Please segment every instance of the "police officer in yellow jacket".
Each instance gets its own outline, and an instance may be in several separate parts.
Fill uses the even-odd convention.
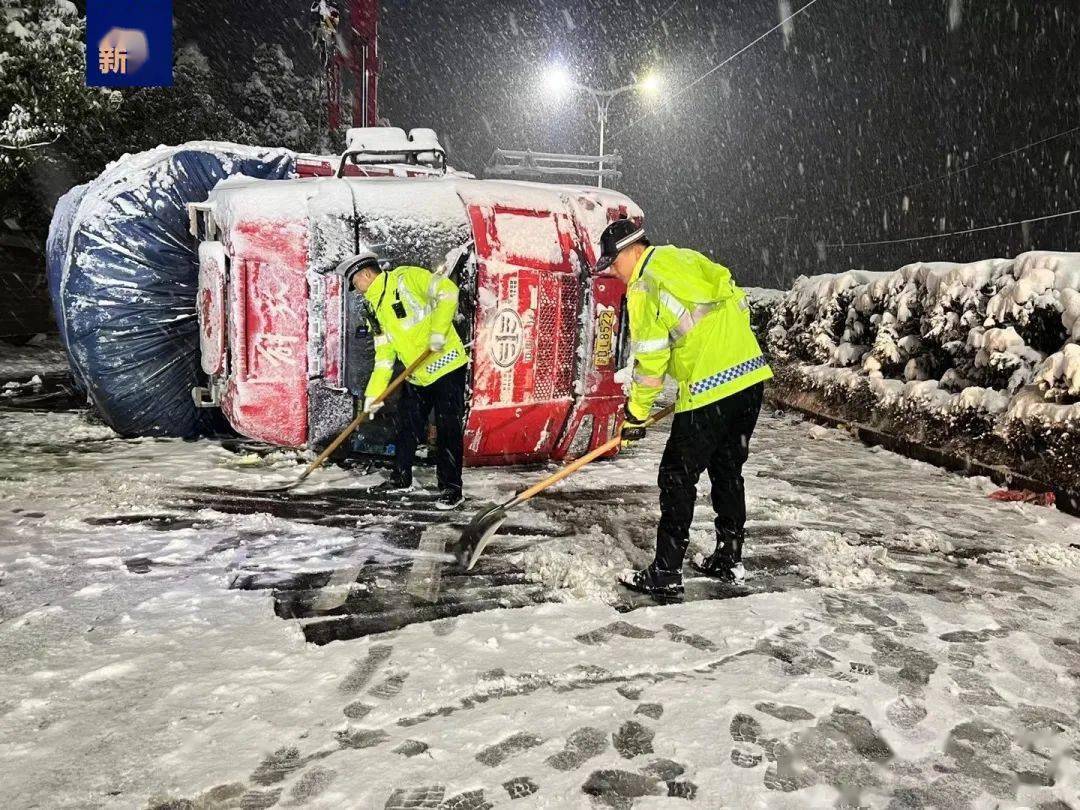
[[[772,375],[751,328],[745,293],[734,283],[729,270],[695,251],[671,246],[651,246],[642,228],[624,218],[611,223],[603,232],[598,270],[610,268],[627,284],[627,303],[634,370],[622,431],[624,442],[644,437],[644,424],[668,376],[678,384],[676,412],[658,474],[661,514],[654,562],[646,568],[619,578],[626,587],[649,593],[679,592],[682,588],[682,566],[689,538],[699,477],[707,469],[711,480],[717,544],[711,556],[698,555],[691,565],[701,573],[739,584],[745,579],[742,557],[746,511],[742,471],[761,406],[764,384]]]
[[[451,510],[462,502],[463,423],[468,356],[453,323],[458,307],[458,287],[448,278],[417,266],[402,266],[384,272],[375,253],[365,252],[346,260],[340,267],[354,289],[363,295],[369,323],[375,337],[375,367],[366,387],[364,409],[372,416],[382,406],[374,401],[389,386],[396,360],[408,367],[428,349],[433,353],[405,384],[399,407],[399,427],[395,443],[395,467],[390,479],[372,489],[389,494],[412,489],[412,471],[418,439],[426,429],[429,416],[434,409],[437,439],[436,458],[437,481],[440,492],[436,507]]]

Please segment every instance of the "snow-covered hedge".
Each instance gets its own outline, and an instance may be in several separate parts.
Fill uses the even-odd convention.
[[[935,445],[965,443],[988,461],[1018,466],[1072,489],[1080,482],[1080,253],[1028,252],[1014,259],[993,259],[966,264],[917,262],[887,273],[854,272],[799,278],[791,290],[770,307],[766,341],[781,386],[818,393],[849,418],[865,420]]]
[[[747,287],[743,289],[746,294],[751,318],[751,322],[756,334],[761,338],[767,333],[772,313],[775,307],[783,300],[785,295],[785,291],[768,288]]]

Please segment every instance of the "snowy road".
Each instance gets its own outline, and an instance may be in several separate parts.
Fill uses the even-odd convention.
[[[747,474],[750,505],[748,568],[759,573],[749,596],[637,608],[609,584],[618,567],[647,560],[656,508],[652,485],[663,437],[653,434],[634,455],[590,469],[563,485],[561,499],[535,502],[519,519],[545,540],[530,551],[496,550],[491,563],[511,565],[550,597],[557,582],[562,601],[413,624],[393,632],[318,646],[305,643],[299,620],[278,618],[269,590],[229,589],[241,574],[317,576],[328,599],[355,591],[357,570],[412,568],[377,519],[339,511],[323,517],[228,513],[183,498],[182,487],[255,487],[296,474],[295,459],[243,457],[209,442],[123,441],[71,414],[0,414],[0,807],[29,807],[517,807],[758,807],[1080,807],[1080,549],[1080,523],[1052,510],[988,501],[989,481],[961,479],[783,415],[763,418]],[[472,471],[466,489],[488,497],[524,481],[520,471]],[[310,492],[337,492],[367,480],[343,470],[317,473]],[[701,503],[694,546],[708,544],[709,516]],[[363,588],[393,588],[379,576]],[[711,594],[699,581],[691,595]]]

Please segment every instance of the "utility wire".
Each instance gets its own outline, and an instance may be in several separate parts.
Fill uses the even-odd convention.
[[[1080,214],[1080,209],[994,225],[978,227],[941,234],[934,234],[890,240],[838,243],[827,243],[823,247],[854,247],[877,246],[947,238],[1066,217]],[[872,202],[922,186],[942,181],[968,172],[974,169],[1015,155],[1034,147],[1080,131],[1080,125],[1066,130],[940,176],[916,182],[873,197],[858,198],[856,202]],[[671,94],[665,102],[668,107],[676,100],[694,87],[814,5],[818,0],[809,1],[768,30],[686,85]],[[616,137],[631,129],[654,113],[649,111],[612,135]],[[675,0],[654,20],[653,25],[662,20],[680,1]],[[838,203],[831,210],[846,203]],[[845,202],[850,203],[853,197]]]
[[[669,12],[677,6],[682,0],[673,0],[669,6],[663,11],[650,23],[650,27],[654,26],[664,20]]]
[[[1020,153],[1034,147],[1080,131],[1080,125],[1016,148],[1010,151],[979,161],[962,169],[953,171],[938,177],[916,182],[870,198],[849,198],[845,201],[819,210],[830,211],[850,203],[853,200],[860,202],[871,202],[887,197],[924,185],[947,179]],[[953,233],[875,242],[855,242],[828,244],[824,247],[875,245],[939,238],[973,232],[974,231],[958,231]],[[1006,227],[1012,225],[1069,215],[1066,213],[1001,225],[990,226],[974,229],[975,231]],[[792,215],[790,219],[813,222],[814,218],[806,219]],[[782,220],[788,217],[777,217]]]
[[[1069,129],[1034,142],[1029,143],[1005,153],[979,161],[963,168],[949,172],[940,176],[920,181],[871,197],[849,198],[843,202],[837,203],[824,210],[832,210],[854,202],[871,202],[898,194],[921,186],[942,181],[965,173],[974,169],[1020,153],[1034,147],[1048,142],[1080,131],[1080,126],[1076,126]]]
[[[665,106],[670,106],[676,99],[683,95],[695,86],[751,48],[816,3],[819,0],[811,0],[785,18],[779,23],[698,77],[669,96],[665,102]],[[612,137],[616,137],[629,130],[649,116],[656,113],[650,111],[639,117],[622,129],[615,133]]]
[[[1080,131],[1080,126],[1075,126],[1069,129],[1019,147],[1010,151],[977,162],[965,167],[939,176],[912,183],[871,197],[850,198],[825,210],[831,210],[853,202],[872,202],[923,186],[943,181],[995,162],[1015,155],[1034,147]],[[771,34],[818,1],[810,0],[808,2],[776,25],[714,67],[674,93],[665,103],[669,105],[680,96]],[[611,137],[615,137],[629,130],[653,113],[649,112],[632,122]],[[654,25],[661,20],[678,4],[679,0],[675,0],[653,21]],[[939,238],[937,236],[915,238]],[[1037,219],[1020,222],[1040,221]],[[856,245],[861,243],[847,243],[851,245]],[[954,234],[943,234],[942,237]]]
[[[897,239],[876,241],[829,243],[822,246],[830,248],[877,246],[945,238],[962,235],[1010,227],[1059,218],[1080,214],[1080,208],[1071,211],[1063,212],[1001,224],[978,227],[941,234],[934,234]]]
[[[854,202],[858,203],[871,202],[888,197],[922,186],[942,181],[1006,158],[1014,156],[1029,149],[1080,131],[1080,126],[1076,126],[1069,129],[1019,147],[1007,152],[982,160],[961,169],[956,170],[937,177],[915,182],[872,197],[848,198],[843,202],[837,203],[822,209],[818,209],[819,212],[830,212]],[[808,221],[812,222],[816,219],[811,217]]]

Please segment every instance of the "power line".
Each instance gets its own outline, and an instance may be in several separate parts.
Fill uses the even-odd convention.
[[[1063,212],[1001,224],[984,226],[941,234],[933,234],[921,236],[889,240],[859,242],[833,243],[824,244],[823,247],[833,248],[874,246],[878,246],[944,238],[1010,227],[1059,218],[1080,214],[1080,208],[1071,211]]]
[[[888,197],[922,186],[942,181],[959,175],[975,169],[1018,154],[1029,149],[1080,131],[1080,126],[1076,126],[1069,129],[1016,148],[1004,153],[982,160],[961,169],[956,170],[937,177],[915,182],[872,197],[848,198],[844,201],[818,210],[822,212],[831,211],[849,204],[853,201],[860,203],[865,202],[871,202]]]
[[[1005,158],[1013,156],[1034,147],[1048,142],[1080,131],[1080,126],[1076,126],[1069,129],[1034,142],[1029,143],[1005,153],[979,161],[964,168],[952,171],[937,177],[916,182],[872,197],[848,198],[844,202],[836,203],[825,210],[832,210],[853,202],[871,202],[898,194],[921,186],[942,181]]]
[[[793,19],[819,0],[810,0],[800,8],[782,20],[776,25],[707,71],[703,74],[668,97],[665,103],[668,107],[678,98],[705,79],[726,65]],[[622,129],[615,133],[612,137],[616,137],[632,128],[649,116],[655,114],[650,111],[639,117]]]
[[[913,183],[871,197],[851,198],[831,206],[826,210],[832,210],[854,201],[859,202],[872,202],[923,186],[943,181],[995,162],[1015,155],[1034,147],[1080,131],[1080,126],[1075,126],[1069,129],[1024,145],[1017,148],[942,175]],[[810,0],[771,29],[770,29],[714,67],[674,93],[665,103],[669,105],[680,96],[771,34],[818,1]],[[632,128],[654,112],[648,112],[611,136],[616,137]],[[681,0],[675,0],[651,23],[654,25],[665,17]]]
[[[649,27],[654,26],[664,20],[669,12],[677,6],[682,0],[673,0],[673,2],[653,20]]]
[[[1080,131],[1080,125],[1066,130],[940,176],[916,182],[873,197],[858,198],[857,202],[872,202],[922,186],[942,181],[968,172],[980,167],[1015,155],[1034,147]],[[978,227],[941,234],[934,234],[890,240],[825,244],[824,247],[858,247],[887,245],[946,238],[1027,224],[1080,214],[1080,209],[994,225]],[[686,85],[671,94],[665,102],[668,107],[676,100],[694,87],[814,5],[819,0],[810,0],[768,30]],[[650,110],[611,136],[616,137],[628,131],[654,113]],[[674,0],[650,25],[661,21],[680,1]],[[839,203],[829,209],[836,208],[846,203]]]

